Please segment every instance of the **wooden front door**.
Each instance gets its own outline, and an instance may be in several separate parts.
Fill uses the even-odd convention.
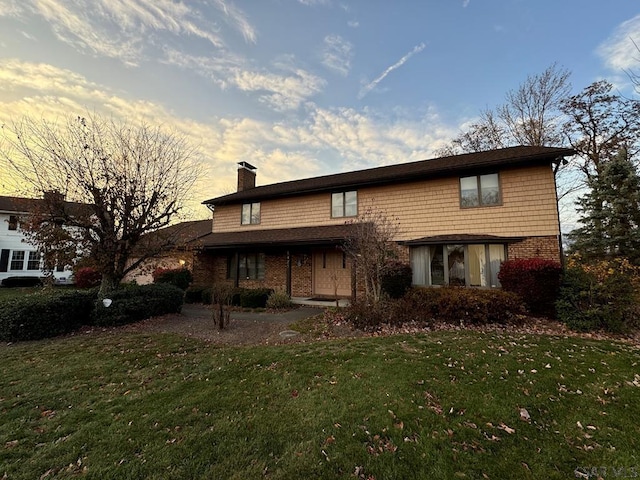
[[[351,269],[350,262],[342,251],[334,249],[329,250],[322,250],[314,252],[313,256],[314,286],[314,295],[321,295],[347,297],[351,297]]]

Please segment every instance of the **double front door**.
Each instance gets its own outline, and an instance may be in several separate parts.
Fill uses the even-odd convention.
[[[320,295],[346,297],[351,296],[351,263],[342,250],[334,249],[327,249],[314,252],[313,257],[313,290],[315,295]]]

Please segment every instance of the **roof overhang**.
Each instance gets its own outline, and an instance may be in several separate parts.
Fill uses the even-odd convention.
[[[400,242],[401,244],[409,246],[421,246],[443,244],[484,244],[489,243],[504,244],[522,241],[526,237],[510,237],[481,234],[451,234],[447,235],[439,235],[423,237],[406,241]]]
[[[303,227],[286,229],[252,230],[213,233],[201,238],[199,242],[203,250],[223,250],[257,248],[308,246],[328,246],[341,244],[353,231],[354,225],[338,225]]]

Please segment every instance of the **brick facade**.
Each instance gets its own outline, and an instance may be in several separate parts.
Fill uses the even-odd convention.
[[[519,258],[519,259],[536,257],[561,262],[559,238],[555,236],[543,236],[541,237],[529,237],[519,242],[515,243],[509,244],[508,249],[508,259],[514,259]]]

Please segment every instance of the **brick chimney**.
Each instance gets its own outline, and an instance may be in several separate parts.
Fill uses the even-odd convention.
[[[255,187],[256,173],[257,168],[249,163],[242,161],[244,162],[238,162],[237,183],[237,192],[247,190]]]

